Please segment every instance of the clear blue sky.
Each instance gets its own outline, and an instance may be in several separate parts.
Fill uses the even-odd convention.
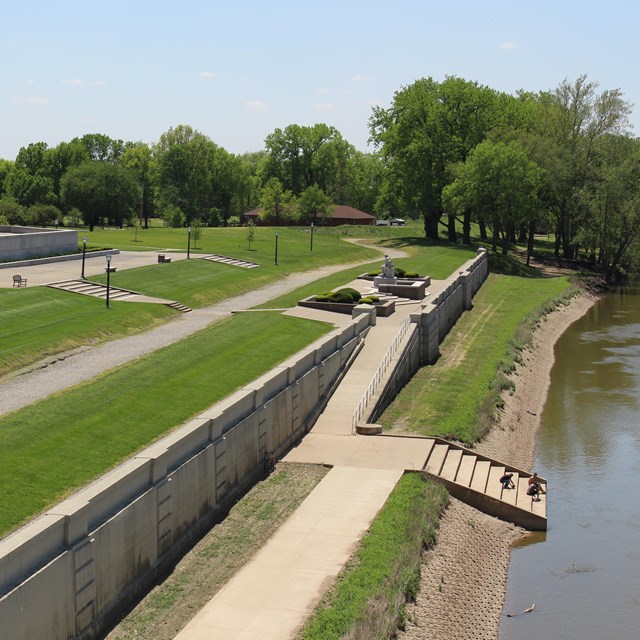
[[[53,146],[86,133],[103,133],[115,138],[153,143],[170,127],[188,123],[234,154],[262,149],[266,134],[290,124],[310,125],[320,121],[335,126],[355,147],[367,151],[368,123],[372,105],[390,106],[394,92],[422,77],[454,75],[512,93],[521,88],[532,91],[553,89],[565,78],[572,80],[584,72],[603,89],[621,88],[627,100],[637,105],[632,117],[636,135],[640,135],[640,32],[640,4],[635,0],[584,1],[570,0],[326,0],[322,2],[271,0],[186,0],[171,2],[161,0],[3,1],[0,22],[2,49],[0,101],[0,158],[14,159],[20,147],[42,140]]]

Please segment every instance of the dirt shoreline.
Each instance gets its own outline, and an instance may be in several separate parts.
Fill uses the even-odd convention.
[[[420,591],[416,601],[408,610],[406,630],[397,636],[404,640],[497,640],[505,595],[507,572],[513,542],[525,534],[524,530],[486,515],[452,498],[451,503],[442,519],[436,546],[426,554],[423,563]],[[554,344],[571,324],[583,316],[598,299],[585,291],[565,307],[561,307],[543,320],[534,335],[532,348],[524,354],[524,364],[517,367],[514,378],[516,389],[514,395],[505,397],[505,407],[499,423],[476,449],[479,453],[502,460],[522,469],[530,470],[535,460],[536,434],[540,424],[540,416],[546,400],[554,358]]]

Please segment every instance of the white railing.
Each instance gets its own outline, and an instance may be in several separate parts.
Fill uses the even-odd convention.
[[[358,405],[353,415],[352,422],[352,433],[355,433],[356,426],[368,405],[394,356],[408,330],[411,323],[411,318],[409,315],[403,322],[399,331],[375,373],[373,378]]]

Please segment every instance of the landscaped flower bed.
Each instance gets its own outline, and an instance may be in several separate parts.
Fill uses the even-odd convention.
[[[328,311],[347,314],[351,315],[354,307],[359,304],[371,304],[376,310],[376,315],[386,317],[395,311],[395,302],[391,300],[382,301],[376,296],[364,296],[356,290],[351,288],[346,288],[333,292],[328,292],[311,296],[299,301],[297,305],[305,307],[320,309]]]

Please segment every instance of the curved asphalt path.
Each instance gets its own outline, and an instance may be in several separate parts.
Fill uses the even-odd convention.
[[[147,332],[109,341],[95,347],[89,346],[63,353],[16,374],[11,374],[0,381],[0,415],[14,411],[45,398],[50,395],[83,383],[98,375],[183,339],[230,315],[234,311],[245,310],[268,301],[290,291],[324,277],[360,264],[367,264],[370,260],[329,266],[305,272],[295,273],[261,288],[223,301],[219,304],[183,314],[168,322]],[[402,257],[405,253],[398,250],[386,249],[383,251],[393,258]],[[49,278],[54,268],[54,264],[48,264]],[[377,249],[381,248],[371,245],[364,245]]]

